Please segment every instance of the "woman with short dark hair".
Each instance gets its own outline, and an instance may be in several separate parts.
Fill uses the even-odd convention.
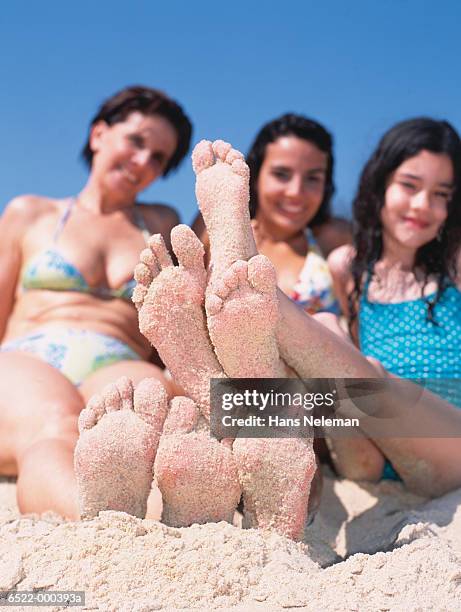
[[[332,288],[332,283],[325,257],[332,249],[351,240],[348,222],[331,217],[331,199],[334,192],[333,172],[334,168],[333,141],[331,134],[319,123],[304,116],[288,113],[270,121],[261,128],[251,146],[246,158],[250,171],[250,213],[254,233],[259,252],[267,256],[275,266],[278,285],[288,296],[310,313],[327,312],[337,312],[338,306]],[[194,229],[203,242],[207,245],[207,234],[199,216],[194,225]]]
[[[189,148],[192,126],[181,107],[164,93],[147,87],[126,87],[105,101],[92,121],[83,154],[90,170],[87,183],[77,196],[61,199],[29,195],[16,198],[7,206],[0,223],[0,286],[2,297],[0,308],[0,474],[18,475],[18,505],[22,512],[55,511],[70,518],[78,517],[73,462],[73,450],[78,437],[77,418],[90,396],[123,374],[136,382],[146,377],[158,378],[172,394],[172,384],[152,361],[152,349],[138,329],[137,312],[130,298],[134,287],[133,270],[150,234],[161,233],[168,242],[171,229],[179,222],[178,214],[168,206],[139,204],[138,195],[153,182],[179,166]]]

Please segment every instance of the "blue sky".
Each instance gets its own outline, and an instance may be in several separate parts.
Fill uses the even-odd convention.
[[[344,0],[261,2],[235,0],[231,2],[156,2],[152,0],[77,2],[16,0],[0,8],[0,132],[2,143],[0,150],[0,211],[15,194],[32,193],[61,197],[76,194],[86,181],[86,171],[78,156],[87,133],[88,122],[103,99],[125,85],[142,83],[163,89],[182,104],[194,123],[194,143],[203,138],[228,140],[245,153],[261,124],[289,110],[315,117],[333,132],[335,139],[337,191],[334,210],[347,217],[361,167],[382,133],[396,121],[421,114],[447,119],[461,132],[461,46],[459,34],[461,3],[456,0]],[[193,171],[188,160],[176,174],[149,187],[142,199],[170,203],[178,209],[184,222],[190,222],[196,211]]]

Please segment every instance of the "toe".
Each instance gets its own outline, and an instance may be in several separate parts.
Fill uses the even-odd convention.
[[[171,236],[172,247],[178,259],[178,263],[191,272],[205,280],[206,274],[204,263],[204,247],[196,235],[188,226],[181,224],[172,229]]]
[[[159,273],[161,268],[157,259],[156,253],[151,250],[151,248],[144,248],[140,255],[140,262],[146,266],[149,270],[152,278],[156,277]],[[148,240],[150,241],[151,236]]]
[[[139,263],[135,266],[134,273],[134,277],[137,283],[146,287],[150,286],[153,279],[152,269],[147,266],[143,263]]]
[[[106,413],[117,411],[121,409],[122,405],[122,400],[119,391],[117,387],[114,383],[110,383],[103,389],[102,394]]]
[[[248,274],[248,263],[242,260],[236,260],[223,275],[222,281],[229,290],[235,290],[244,283],[246,282]]]
[[[134,277],[137,283],[146,287],[149,287],[155,277],[159,274],[161,269],[155,253],[149,248],[145,248],[140,255],[140,261],[136,266],[134,272]]]
[[[81,435],[85,430],[89,430],[95,426],[97,422],[94,412],[86,408],[81,411],[78,420],[78,430]]]
[[[134,391],[134,409],[137,415],[147,423],[154,427],[157,432],[161,433],[167,413],[168,401],[167,392],[161,383],[157,380],[153,378],[146,378],[139,383]]]
[[[231,148],[227,154],[225,159],[226,163],[230,164],[230,165],[236,160],[240,160],[244,161],[244,157],[242,153],[239,151],[235,149]]]
[[[164,434],[187,433],[193,431],[197,423],[199,415],[199,411],[195,403],[190,398],[182,397],[176,397],[171,401],[169,411],[163,432]]]
[[[160,270],[173,266],[172,260],[165,245],[163,238],[160,234],[155,234],[148,239],[148,245],[151,250],[153,255],[156,259],[157,264]]]
[[[223,306],[223,300],[218,296],[214,294],[211,294],[206,297],[205,304],[205,308],[207,316],[214,316],[220,312]]]
[[[243,159],[236,158],[232,163],[231,166],[234,172],[239,175],[246,178],[247,179],[249,179],[249,170],[248,166]]]
[[[211,142],[206,140],[201,140],[195,147],[192,154],[192,163],[194,172],[198,174],[207,168],[215,164],[215,157],[213,151]]]
[[[133,386],[132,381],[127,377],[125,376],[118,379],[115,383],[121,398],[121,409],[126,410],[133,410]]]
[[[239,260],[232,264],[224,274],[222,278],[215,282],[212,291],[206,296],[205,307],[208,316],[215,316],[222,308],[224,302],[232,292],[240,287],[244,287],[248,282],[247,278],[248,272],[247,261]]]
[[[225,281],[224,277],[215,282],[213,286],[213,290],[210,296],[214,294],[222,300],[226,300],[230,293],[230,289],[229,285]]]
[[[237,260],[230,266],[229,271],[229,275],[235,275],[238,281],[238,286],[241,288],[248,286],[248,262],[241,260]]]
[[[81,433],[85,430],[90,429],[95,426],[100,419],[105,413],[105,405],[103,396],[99,394],[94,394],[89,400],[85,409],[79,414],[78,424],[79,432]]]
[[[275,293],[276,287],[276,275],[274,267],[267,257],[263,255],[258,255],[251,258],[248,262],[248,281],[258,292],[265,293]]]
[[[138,310],[141,308],[144,302],[146,296],[148,292],[148,288],[144,285],[138,284],[135,288],[132,295],[132,301],[135,305]]]
[[[222,140],[217,140],[213,142],[212,148],[215,154],[216,158],[223,162],[226,161],[227,154],[231,151],[232,147],[231,144],[226,142]]]

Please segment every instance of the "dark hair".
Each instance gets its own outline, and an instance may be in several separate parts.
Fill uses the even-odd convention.
[[[321,224],[330,219],[331,211],[331,199],[335,190],[333,179],[334,158],[332,148],[333,144],[331,134],[320,124],[303,116],[290,113],[282,116],[264,125],[257,135],[247,155],[246,160],[250,170],[250,216],[254,218],[258,206],[257,183],[261,167],[265,157],[267,145],[274,142],[280,137],[292,135],[315,144],[320,150],[327,154],[328,159],[326,173],[324,196],[318,211],[308,225],[313,226]]]
[[[437,280],[437,293],[433,300],[426,299],[429,320],[435,323],[433,316],[434,307],[440,298],[450,277],[455,278],[456,252],[459,245],[461,225],[461,142],[458,134],[448,122],[422,117],[401,122],[390,129],[383,137],[362,171],[357,194],[353,203],[353,224],[354,244],[356,253],[352,263],[352,273],[354,281],[354,288],[349,296],[350,316],[350,325],[357,315],[356,309],[366,277],[371,277],[376,263],[381,257],[383,248],[382,233],[381,210],[384,205],[385,193],[389,177],[405,160],[415,156],[423,150],[438,154],[447,154],[452,161],[454,176],[454,192],[447,208],[447,218],[436,238],[419,248],[416,254],[413,270],[420,269],[424,275],[422,297],[430,275],[435,275]]]
[[[164,177],[172,170],[177,168],[188,152],[192,133],[192,124],[180,105],[161,91],[143,86],[129,86],[118,92],[103,102],[90,124],[90,130],[98,121],[103,121],[109,126],[125,120],[129,114],[136,111],[148,116],[158,115],[167,119],[176,130],[178,137],[177,148],[168,163],[163,173]],[[91,169],[93,155],[88,138],[81,155]]]

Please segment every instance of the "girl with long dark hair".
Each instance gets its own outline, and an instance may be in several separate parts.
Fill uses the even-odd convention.
[[[461,358],[460,354],[461,320],[461,304],[459,252],[461,232],[461,144],[459,136],[449,123],[428,118],[418,118],[399,123],[386,133],[364,168],[354,203],[354,247],[340,247],[330,255],[329,260],[336,291],[348,320],[352,336],[362,352],[395,376],[417,380],[451,403],[461,407]],[[395,473],[387,462],[384,474],[395,478]],[[371,468],[369,473],[376,476],[379,471]]]

